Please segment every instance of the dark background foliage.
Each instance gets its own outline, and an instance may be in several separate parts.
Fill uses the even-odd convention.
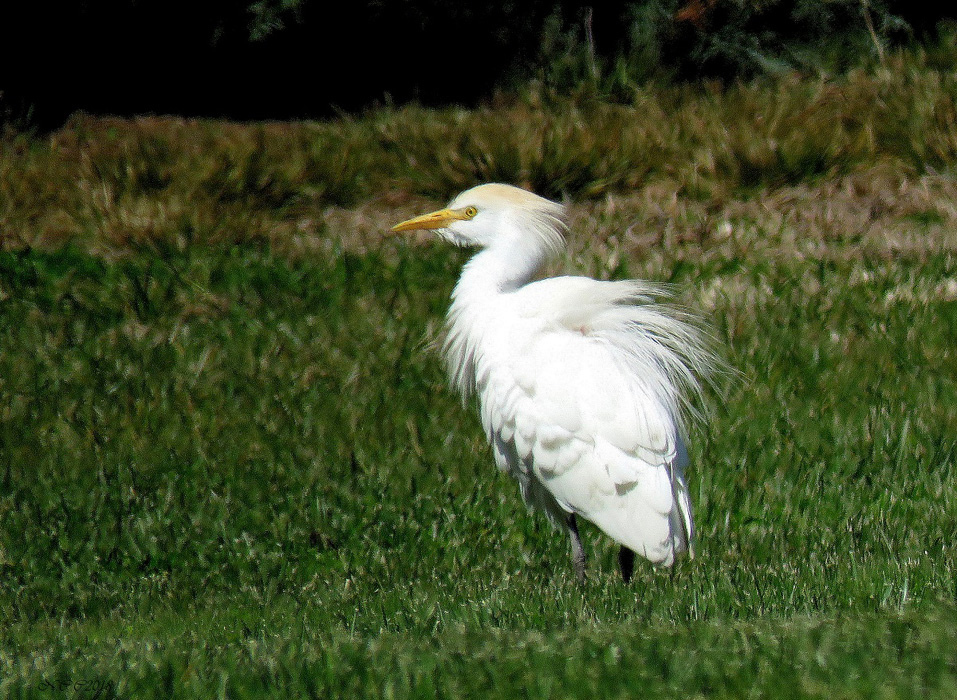
[[[898,43],[926,39],[955,10],[899,0],[614,0],[594,6],[580,0],[512,0],[501,3],[472,3],[448,0],[357,0],[353,2],[322,2],[318,0],[259,0],[251,4],[219,0],[197,3],[181,0],[92,0],[66,3],[9,3],[0,12],[0,106],[6,119],[50,127],[75,110],[113,114],[164,113],[244,119],[314,118],[358,110],[383,101],[472,104],[531,80],[560,91],[571,91],[584,81],[600,81],[606,92],[627,94],[627,87],[649,80],[734,79],[790,69],[836,70],[878,57],[881,51]]]

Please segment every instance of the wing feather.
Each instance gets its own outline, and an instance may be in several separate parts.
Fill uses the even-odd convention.
[[[554,519],[561,511],[577,512],[600,527],[614,539],[656,562],[670,564],[675,553],[689,546],[692,529],[690,504],[680,461],[687,457],[680,439],[681,398],[674,388],[677,382],[693,382],[694,364],[704,362],[693,334],[679,322],[632,302],[647,301],[645,288],[632,283],[605,283],[583,278],[553,278],[525,286],[517,294],[518,320],[511,329],[511,342],[497,346],[486,360],[492,369],[481,373],[476,385],[481,400],[483,424],[493,444],[497,464],[519,477],[526,500],[555,499],[544,508]]]

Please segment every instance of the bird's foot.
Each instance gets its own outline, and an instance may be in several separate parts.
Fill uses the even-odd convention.
[[[579,549],[577,552],[573,552],[572,559],[573,566],[575,571],[576,577],[580,584],[586,584],[586,558],[583,550]]]

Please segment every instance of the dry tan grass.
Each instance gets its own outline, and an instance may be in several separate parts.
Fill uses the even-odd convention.
[[[659,254],[677,258],[716,254],[741,258],[757,255],[764,257],[831,258],[867,255],[872,256],[915,255],[957,249],[957,181],[940,175],[909,176],[880,166],[861,170],[839,178],[765,191],[752,198],[704,202],[678,197],[673,189],[657,184],[630,195],[607,198],[604,202],[573,208],[573,220],[583,239],[608,243],[622,255],[638,260]]]
[[[944,251],[957,251],[957,181],[944,175],[906,175],[882,165],[814,184],[783,187],[746,199],[701,201],[679,196],[676,188],[660,181],[630,193],[610,194],[597,201],[568,202],[571,227],[570,254],[576,265],[602,275],[624,259],[646,268],[669,261],[704,257],[747,258],[844,259],[856,257],[923,256]],[[358,252],[380,247],[390,224],[444,204],[438,200],[395,193],[351,209],[325,208],[315,220],[302,219],[294,242],[303,250],[338,245]],[[427,233],[415,239],[427,243]]]
[[[480,110],[429,110],[412,106],[331,122],[240,124],[172,118],[102,119],[79,115],[49,139],[6,138],[0,158],[0,248],[54,248],[69,242],[98,254],[119,255],[143,245],[225,244],[255,240],[267,243],[278,253],[296,256],[343,248],[358,251],[380,248],[389,225],[479,182],[508,181],[552,197],[568,196],[573,227],[572,260],[597,274],[609,274],[624,260],[644,271],[687,257],[721,257],[729,259],[920,255],[953,249],[957,198],[951,173],[957,158],[957,78],[928,66],[921,56],[894,57],[877,73],[858,72],[834,81],[788,77],[776,83],[697,88],[648,88],[629,105],[556,103],[533,96]]]

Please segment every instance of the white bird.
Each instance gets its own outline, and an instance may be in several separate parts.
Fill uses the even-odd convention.
[[[465,398],[477,394],[482,424],[499,467],[518,479],[525,502],[544,511],[556,525],[565,527],[571,540],[572,561],[578,578],[585,579],[585,556],[578,530],[576,515],[592,522],[620,545],[619,562],[624,580],[630,580],[636,552],[658,565],[671,565],[676,554],[690,549],[693,532],[692,512],[684,472],[688,456],[681,436],[695,399],[701,399],[699,377],[708,376],[716,364],[700,332],[679,315],[652,301],[661,291],[642,281],[600,281],[585,277],[563,276],[531,281],[543,263],[562,249],[567,228],[563,206],[514,186],[487,183],[462,192],[446,208],[399,223],[392,231],[431,230],[450,243],[482,249],[467,262],[452,295],[444,350],[452,382]]]

